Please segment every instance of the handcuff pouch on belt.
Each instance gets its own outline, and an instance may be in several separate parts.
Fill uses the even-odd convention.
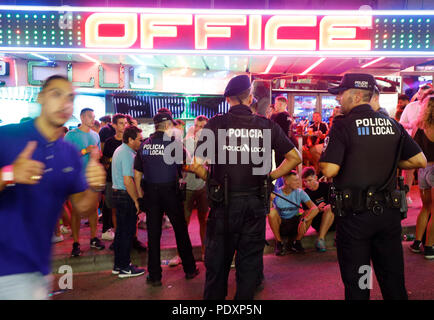
[[[402,217],[405,218],[406,208],[407,205],[405,196],[406,194],[405,190],[398,189],[390,192],[386,190],[377,192],[375,187],[370,187],[367,191],[346,189],[342,191],[338,190],[332,185],[330,189],[330,203],[334,214],[339,217],[343,217],[347,215],[347,212],[351,212],[357,214],[365,211],[369,211],[377,215],[383,214],[385,208],[400,209]]]
[[[384,208],[387,204],[386,201],[381,201],[382,199],[379,199],[379,195],[381,195],[381,193],[376,192],[376,188],[374,187],[369,187],[366,193],[366,209],[372,212],[376,215],[380,215],[384,212]],[[383,199],[386,199],[385,198],[384,193],[383,195]]]
[[[358,201],[354,202],[360,197],[355,197],[353,192],[349,188],[342,191],[336,189],[334,185],[332,184],[329,191],[329,197],[332,211],[336,216],[341,217],[345,217],[348,211],[352,210],[356,207],[359,207]]]
[[[221,184],[216,180],[212,178],[209,178],[207,182],[207,191],[208,199],[209,203],[212,208],[219,207],[223,206],[225,201],[224,186]]]

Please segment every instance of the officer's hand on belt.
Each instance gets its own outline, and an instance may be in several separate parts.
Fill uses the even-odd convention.
[[[104,190],[106,181],[106,172],[103,166],[99,162],[99,149],[95,148],[91,151],[89,163],[86,168],[86,179],[89,187],[97,191],[101,191]]]

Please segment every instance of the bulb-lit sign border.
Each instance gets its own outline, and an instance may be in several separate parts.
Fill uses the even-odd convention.
[[[199,54],[203,55],[228,54],[244,55],[331,56],[434,56],[434,11],[425,10],[387,11],[327,11],[224,10],[168,9],[64,7],[50,7],[0,6],[0,52],[90,53],[123,54]]]

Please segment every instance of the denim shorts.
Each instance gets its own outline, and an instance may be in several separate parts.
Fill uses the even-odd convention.
[[[418,169],[418,179],[419,189],[423,190],[432,188],[434,185],[434,164],[430,164],[432,165],[427,165],[427,167]]]
[[[50,293],[52,276],[44,276],[39,272],[35,272],[33,273],[28,273],[0,276],[0,300],[48,300],[48,294]]]

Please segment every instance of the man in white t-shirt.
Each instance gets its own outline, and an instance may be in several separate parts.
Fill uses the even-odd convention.
[[[417,122],[420,110],[422,106],[422,98],[428,90],[432,89],[432,85],[428,84],[420,87],[416,95],[416,101],[411,102],[407,105],[402,113],[401,117],[399,121],[407,131],[409,135],[413,137],[417,129]],[[405,184],[409,186],[410,189],[413,184],[414,178],[414,169],[410,170],[404,170]],[[407,199],[408,204],[412,204],[412,200],[408,194]]]

